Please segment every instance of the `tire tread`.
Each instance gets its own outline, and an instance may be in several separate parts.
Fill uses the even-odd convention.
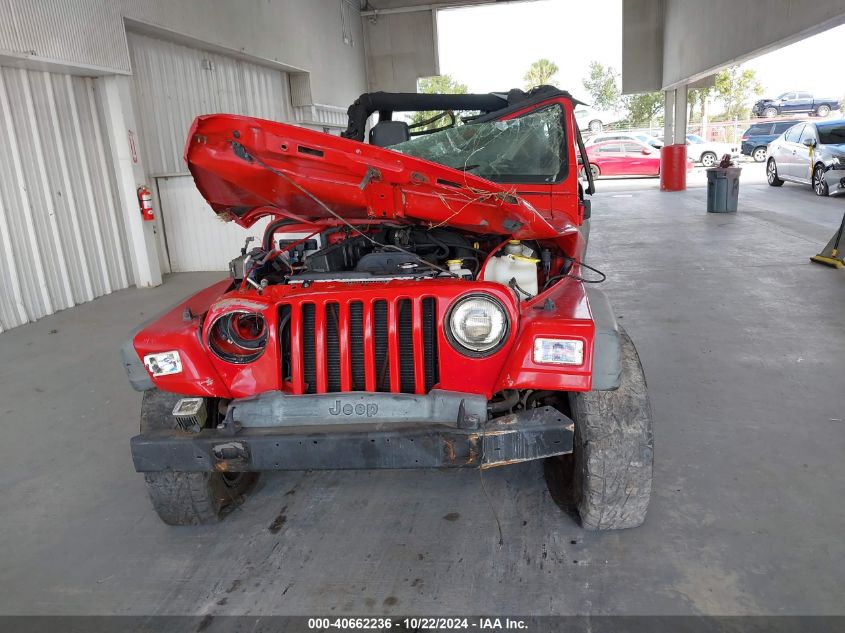
[[[651,493],[653,470],[653,448],[652,413],[645,378],[637,352],[629,336],[622,329],[622,381],[618,389],[611,391],[595,391],[571,394],[570,400],[576,427],[576,451],[575,468],[577,505],[582,527],[592,530],[602,530],[632,528],[641,525],[645,519]]]
[[[166,472],[157,472],[144,474],[152,504],[162,521],[169,525],[194,525],[214,523],[220,520],[221,503],[211,493],[213,486],[208,473]]]
[[[143,473],[152,505],[164,523],[178,526],[217,523],[232,509],[242,504],[258,477],[257,473],[247,473],[231,484],[226,482],[222,473],[161,471]],[[175,404],[183,396],[157,390],[151,390],[144,393],[141,409],[140,429],[142,434],[161,429],[169,429],[188,435],[192,433],[175,428],[171,413]]]

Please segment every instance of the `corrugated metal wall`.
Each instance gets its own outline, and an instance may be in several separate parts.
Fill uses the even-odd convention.
[[[0,49],[25,56],[30,56],[45,60],[66,61],[104,70],[127,73],[129,69],[129,61],[121,21],[124,8],[113,0],[66,0],[46,2],[39,0],[0,1]],[[135,0],[126,0],[129,4]]]
[[[158,178],[157,182],[162,208],[166,216],[166,231],[169,259],[168,263],[172,272],[227,270],[229,261],[238,255],[248,235],[257,238],[251,247],[259,245],[269,219],[262,219],[247,230],[232,223],[225,223],[217,218],[195,186],[192,178],[183,176]]]
[[[114,180],[94,79],[89,78],[12,68],[0,68],[0,136],[3,146],[0,155],[0,330],[8,329],[128,286],[133,282],[121,214],[117,207]]]
[[[229,260],[236,256],[247,235],[261,235],[264,221],[248,231],[236,225],[221,222],[197,192],[183,159],[183,150],[190,125],[196,115],[222,112],[246,115],[280,121],[291,121],[292,110],[288,75],[279,70],[135,33],[128,33],[133,66],[133,84],[142,151],[147,173],[156,180],[166,241],[167,261],[162,261],[163,269],[175,272],[206,270],[225,270]]]
[[[132,68],[126,43],[125,22],[185,36],[196,42],[205,42],[310,74],[316,89],[314,96],[317,102],[345,106],[366,89],[362,22],[355,9],[360,5],[356,0],[0,0],[0,53],[42,62],[65,63],[98,71],[90,74],[110,73],[129,74]],[[342,4],[352,10],[344,14],[341,9]],[[311,104],[310,100],[296,105]]]
[[[189,126],[196,115],[221,112],[246,115],[286,122],[292,119],[290,93],[287,74],[268,67],[130,32],[128,36],[133,65],[133,82],[140,123],[143,153],[148,174],[155,176],[188,173],[182,157]]]

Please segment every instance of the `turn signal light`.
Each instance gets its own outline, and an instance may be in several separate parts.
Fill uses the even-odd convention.
[[[577,340],[550,338],[537,338],[534,342],[534,346],[533,359],[535,363],[542,364],[565,365],[579,365],[583,364],[584,356],[584,344],[582,340]]]
[[[173,350],[165,352],[151,354],[144,356],[143,363],[153,377],[165,376],[182,372],[182,366],[180,357],[178,351]]]

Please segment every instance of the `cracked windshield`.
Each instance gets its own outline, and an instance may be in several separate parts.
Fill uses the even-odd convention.
[[[388,148],[401,153],[434,162],[496,182],[554,182],[565,166],[564,138],[561,107],[556,105],[515,119],[462,125],[423,135]]]

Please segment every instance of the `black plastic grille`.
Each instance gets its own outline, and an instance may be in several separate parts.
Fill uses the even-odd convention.
[[[366,391],[366,382],[364,354],[364,338],[363,321],[363,304],[360,302],[352,302],[349,307],[349,322],[352,389],[354,391]]]
[[[318,393],[317,370],[317,340],[316,321],[321,320],[323,324],[323,346],[325,357],[325,392],[340,392],[343,388],[341,360],[341,311],[339,302],[330,301],[323,303],[301,303],[300,338],[302,347],[298,364],[294,356],[291,329],[297,321],[292,314],[294,305],[280,305],[279,334],[282,376],[285,381],[296,384],[299,377],[293,375],[297,365],[301,368],[302,392],[309,394]],[[394,314],[398,354],[399,392],[416,393],[416,375],[414,325],[414,305],[411,299],[396,300],[395,310],[390,310],[387,299],[372,300],[372,352],[375,357],[375,374],[369,377],[379,392],[391,392],[389,345],[389,317]],[[364,301],[351,301],[348,306],[348,322],[345,329],[348,333],[347,349],[350,363],[348,388],[353,391],[366,391],[367,384],[365,356]],[[427,393],[439,382],[437,314],[436,299],[426,298],[421,301],[421,316],[420,331],[422,340],[417,342],[422,351],[422,386]]]
[[[376,366],[376,391],[383,392],[390,392],[390,373],[388,343],[387,302],[383,300],[377,300],[373,305],[374,334]]]
[[[425,391],[428,392],[439,382],[439,368],[437,338],[436,315],[436,301],[432,298],[427,298],[422,300],[422,318],[423,346],[425,377]]]
[[[337,392],[341,391],[341,382],[339,340],[339,307],[337,303],[326,303],[326,347],[327,387],[329,392]]]
[[[397,308],[398,314],[399,361],[400,381],[400,391],[407,393],[414,393],[415,389],[413,325],[412,302],[408,299],[399,300]]]
[[[279,330],[280,352],[281,363],[282,379],[286,381],[292,380],[292,363],[290,341],[290,329],[291,305],[284,305],[280,307]]]
[[[302,313],[303,369],[305,385],[305,393],[316,393],[316,360],[315,337],[315,315],[316,309],[314,304],[302,304]]]

